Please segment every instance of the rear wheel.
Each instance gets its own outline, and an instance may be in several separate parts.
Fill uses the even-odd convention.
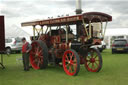
[[[75,51],[71,49],[66,51],[65,52],[63,56],[63,61],[62,59],[63,63],[63,66],[64,70],[67,75],[73,76],[77,75],[80,69],[80,61],[79,56],[76,51]]]
[[[86,57],[85,58],[85,66],[88,71],[93,72],[99,72],[102,67],[102,57],[99,51],[100,50],[98,50],[94,48],[90,48],[88,53]]]
[[[30,62],[31,64],[34,69],[42,69],[47,67],[48,63],[48,49],[46,45],[43,41],[40,40],[32,42],[31,46],[32,44],[32,48],[30,52]]]

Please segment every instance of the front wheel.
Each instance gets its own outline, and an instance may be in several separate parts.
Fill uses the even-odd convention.
[[[90,48],[86,57],[85,58],[85,66],[88,71],[93,72],[99,72],[101,70],[102,66],[102,57],[98,49],[92,48]]]
[[[78,73],[80,69],[80,61],[79,56],[75,50],[70,49],[66,51],[64,52],[66,53],[64,53],[62,61],[63,61],[63,67],[66,74],[72,76],[76,76]]]

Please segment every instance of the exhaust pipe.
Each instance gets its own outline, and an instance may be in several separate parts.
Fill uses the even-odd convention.
[[[76,0],[76,12],[75,10],[76,14],[81,14],[82,13],[81,4],[81,0]]]

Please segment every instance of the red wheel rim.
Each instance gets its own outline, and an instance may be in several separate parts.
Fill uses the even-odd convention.
[[[90,50],[90,52],[88,52],[88,54],[85,59],[85,65],[88,70],[88,71],[93,72],[97,72],[99,69],[101,65],[101,61],[100,58],[95,50]]]
[[[77,68],[77,60],[75,54],[71,51],[69,50],[65,52],[63,58],[63,65],[64,71],[67,73],[65,74],[71,75],[69,76],[75,75]]]
[[[30,62],[33,68],[36,69],[40,69],[40,64],[44,63],[43,62],[43,53],[42,48],[38,42],[33,42],[32,45],[32,50],[30,52]]]

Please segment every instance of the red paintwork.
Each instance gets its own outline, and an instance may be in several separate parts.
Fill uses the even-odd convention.
[[[22,53],[25,53],[27,51],[27,47],[29,43],[27,41],[24,45],[23,43],[22,49]]]
[[[61,39],[59,35],[55,36],[50,37],[52,38],[51,41],[53,43],[60,43],[61,42],[60,38]]]
[[[77,61],[76,56],[72,51],[68,50],[64,53],[63,58],[63,66],[64,70],[66,73],[66,74],[71,76],[75,75],[77,68]],[[70,53],[71,55],[68,57],[67,57]],[[74,59],[73,61],[73,57],[74,55]],[[75,62],[75,60],[76,60],[76,61]],[[67,65],[67,63],[68,63],[68,64]],[[69,67],[69,68],[68,69],[68,67]],[[72,69],[72,67],[73,67],[73,68]]]
[[[43,62],[43,57],[42,53],[43,55],[42,51],[43,53],[42,48],[39,44],[40,43],[35,42],[33,43],[32,44],[32,50],[30,52],[30,62],[33,68],[36,69],[40,69],[39,64]]]
[[[54,51],[54,55],[55,54],[57,58],[62,58],[63,54],[65,50],[70,48],[69,45],[69,43],[61,43],[57,44],[54,44],[53,47],[57,50]]]

